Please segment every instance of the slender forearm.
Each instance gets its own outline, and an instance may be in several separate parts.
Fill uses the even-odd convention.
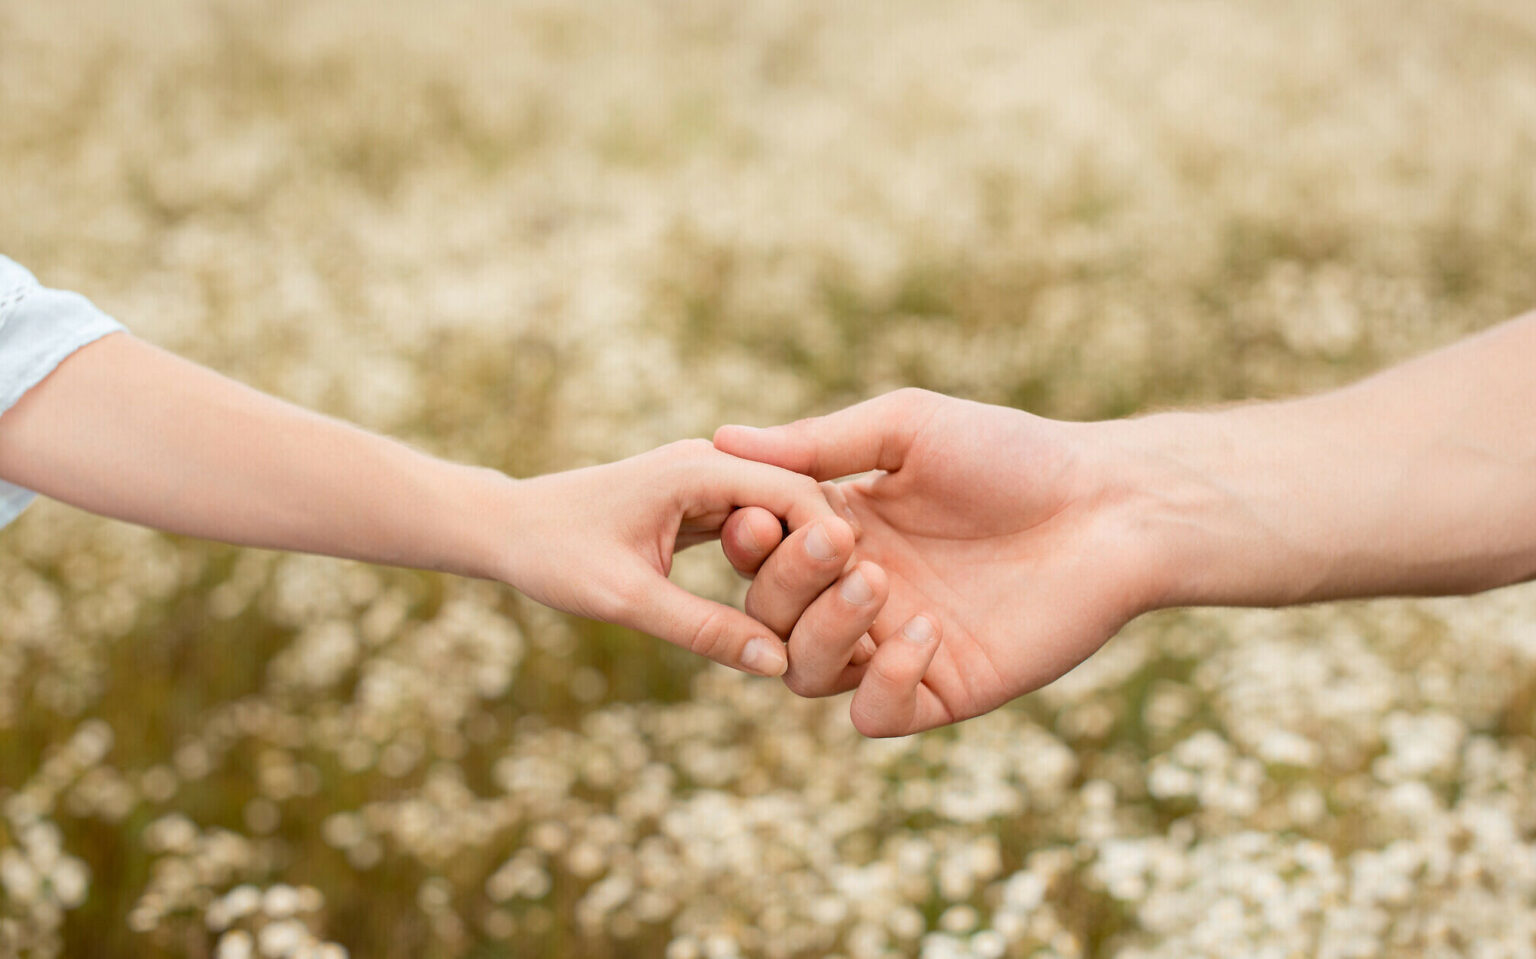
[[[787,667],[784,645],[766,626],[738,610],[691,595],[666,579],[677,547],[712,537],[738,506],[761,506],[792,530],[841,531],[848,549],[830,557],[799,551],[822,564],[807,568],[814,580],[843,568],[852,549],[853,531],[833,515],[817,483],[802,475],[726,455],[702,440],[681,441],[619,462],[519,481],[490,470],[445,463],[398,443],[279,401],[120,333],[79,349],[0,418],[0,478],[92,511],[171,531],[239,544],[325,554],[499,580],[552,607],[648,631],[724,664],[761,675],[781,676]],[[855,638],[869,625],[855,619]]]
[[[1104,426],[1111,446],[1120,451],[1133,494],[1121,496],[1139,532],[1158,543],[1161,605],[1272,605],[1349,597],[1467,593],[1536,577],[1536,316],[1527,316],[1337,391],[1310,398],[1203,413],[1173,413]]]
[[[516,482],[494,472],[440,461],[396,442],[279,401],[121,333],[81,349],[0,418],[0,477],[93,512],[170,531],[245,545],[305,551],[385,563],[492,577],[499,561],[488,516],[504,509]]]

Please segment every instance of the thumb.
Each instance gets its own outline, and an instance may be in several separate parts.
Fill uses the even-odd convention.
[[[894,471],[900,468],[918,428],[931,414],[940,395],[917,389],[902,389],[883,395],[830,414],[765,429],[733,425],[722,426],[714,435],[714,445],[721,451],[803,473],[823,481],[875,469]]]
[[[698,597],[657,574],[646,589],[635,591],[642,597],[623,618],[624,624],[692,651],[721,664],[757,675],[780,676],[787,671],[787,656],[783,642],[761,623],[737,609]]]

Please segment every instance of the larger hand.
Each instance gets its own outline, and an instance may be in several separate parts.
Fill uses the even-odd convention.
[[[853,723],[867,735],[900,735],[978,715],[1060,676],[1096,650],[1127,621],[1152,605],[1151,582],[1119,505],[1100,446],[1080,442],[1089,426],[1049,421],[1014,410],[968,402],[918,390],[901,390],[827,416],[766,430],[724,426],[714,437],[718,449],[827,480],[876,469],[873,475],[828,487],[861,533],[857,552],[886,571],[890,597],[869,631],[880,648],[867,666],[846,666],[846,658],[798,680],[803,692],[832,693],[860,683],[852,708]],[[762,528],[762,518],[744,510],[730,519],[722,539],[737,568],[751,569],[758,560],[741,549],[737,529],[749,524]],[[933,618],[943,639],[935,652],[900,639],[902,627],[916,616]],[[783,607],[774,578],[759,575],[748,601],[748,610]],[[791,645],[791,676],[799,667]]]

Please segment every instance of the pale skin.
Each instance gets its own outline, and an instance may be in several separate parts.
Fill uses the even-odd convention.
[[[753,464],[687,441],[613,464],[520,481],[485,469],[453,464],[261,394],[120,333],[83,348],[0,418],[0,477],[95,512],[188,535],[499,579],[556,608],[633,626],[750,673],[781,675],[795,692],[818,696],[855,687],[853,722],[868,735],[899,735],[974,716],[1061,676],[1141,612],[1180,605],[1279,605],[1345,597],[1473,592],[1536,577],[1536,432],[1525,428],[1536,398],[1528,361],[1536,355],[1536,317],[1525,317],[1332,394],[1280,403],[1089,424],[1068,424],[910,389],[774,430],[722,427],[714,445]],[[666,581],[673,551],[721,534],[736,568],[756,576],[744,613],[691,596]],[[816,488],[814,481],[873,470],[871,477]]]
[[[520,481],[488,469],[441,461],[401,443],[280,401],[121,332],[78,349],[0,418],[0,478],[92,512],[176,533],[242,545],[307,552],[498,580],[558,609],[632,627],[749,673],[777,676],[787,669],[784,645],[768,628],[739,610],[694,596],[667,580],[675,550],[716,537],[733,509],[750,505],[772,518],[775,545],[783,523],[793,532],[779,549],[787,589],[796,595],[824,585],[844,571],[854,546],[852,529],[832,512],[816,483],[802,475],[725,455],[703,440],[682,441],[618,462]],[[873,620],[871,604],[832,603],[817,608],[828,628],[861,636]]]
[[[1334,392],[1287,401],[1096,423],[1067,423],[916,390],[901,390],[832,414],[766,430],[724,426],[714,437],[718,449],[827,480],[875,470],[870,476],[835,484],[828,498],[859,529],[859,556],[884,570],[888,601],[868,630],[878,648],[864,666],[851,654],[864,640],[798,592],[780,587],[773,547],[777,527],[757,510],[742,509],[724,524],[725,551],[739,570],[757,574],[746,609],[782,632],[786,623],[822,647],[815,657],[801,652],[792,636],[786,683],[806,695],[854,689],[852,721],[866,735],[901,735],[972,717],[1052,681],[1096,651],[1131,619],[1154,609],[1194,605],[1275,606],[1345,598],[1471,593],[1536,578],[1536,315],[1532,313]],[[931,620],[942,642],[904,640],[902,626],[918,613]]]

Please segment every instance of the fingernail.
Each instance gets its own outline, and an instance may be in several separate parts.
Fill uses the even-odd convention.
[[[742,523],[738,539],[741,546],[752,555],[756,556],[762,554],[762,548],[749,523]]]
[[[873,597],[873,591],[863,576],[858,570],[854,570],[844,580],[840,590],[842,598],[849,603],[855,605],[862,605],[870,601]]]
[[[749,641],[742,652],[741,664],[744,669],[757,674],[767,676],[782,676],[787,668],[787,660],[784,653],[782,642],[759,637]]]
[[[917,645],[925,645],[931,642],[935,636],[934,628],[929,620],[922,616],[916,616],[905,624],[902,631],[904,637],[909,641]]]
[[[856,646],[855,654],[853,658],[855,663],[867,662],[875,654],[877,647],[872,638],[867,633],[861,636]]]
[[[823,561],[834,559],[837,555],[834,547],[822,524],[817,523],[807,535],[805,546],[807,553],[815,559]]]

